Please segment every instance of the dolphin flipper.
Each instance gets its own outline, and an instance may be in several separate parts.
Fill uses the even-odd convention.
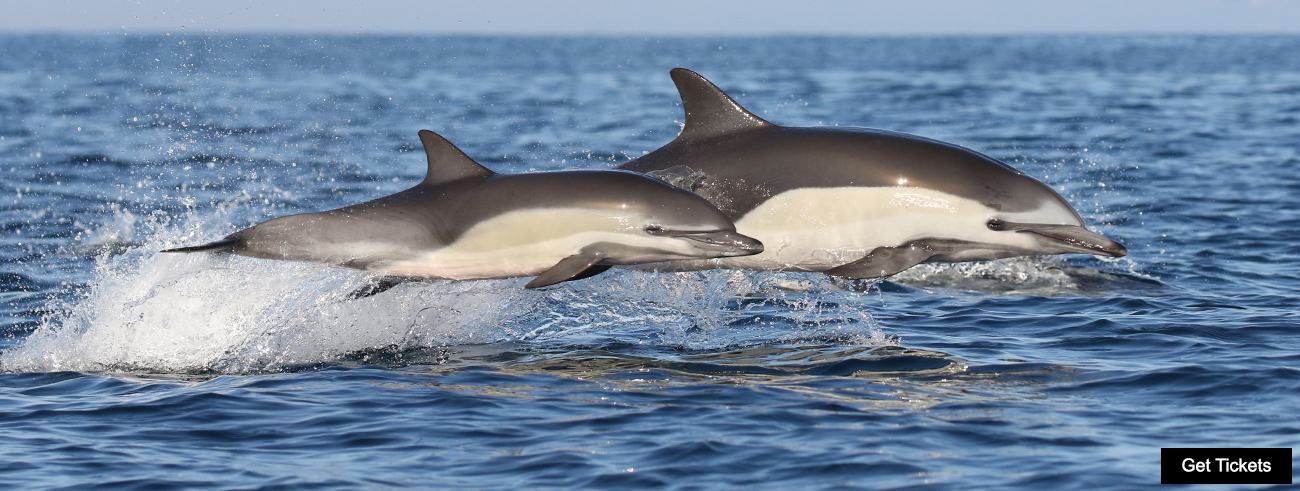
[[[160,252],[169,253],[185,253],[205,251],[224,252],[230,252],[240,245],[240,240],[236,238],[228,237],[213,242],[197,246],[181,247],[161,250]]]
[[[420,278],[416,278],[392,276],[381,276],[370,280],[364,285],[349,293],[345,298],[348,300],[356,300],[373,296],[382,293],[399,285],[410,282],[420,281]]]
[[[596,264],[607,257],[605,253],[596,251],[583,251],[578,254],[564,258],[554,266],[541,274],[525,285],[525,288],[532,289],[547,286],[566,281],[581,279],[593,276],[607,270],[611,266]]]
[[[890,276],[923,262],[940,252],[924,241],[914,241],[900,246],[890,247],[879,247],[871,251],[863,258],[825,271],[826,275],[855,279],[869,279]]]

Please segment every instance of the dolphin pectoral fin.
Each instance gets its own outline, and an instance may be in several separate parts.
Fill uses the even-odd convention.
[[[598,264],[590,267],[565,281],[570,281],[583,279],[592,277],[611,269],[612,265],[604,265]]]
[[[181,247],[161,250],[160,252],[171,253],[184,253],[205,251],[224,252],[233,251],[240,243],[240,239],[228,237],[213,242],[197,246]]]
[[[876,248],[860,259],[825,271],[826,275],[855,279],[867,279],[884,277],[893,275],[925,261],[938,253],[936,250],[925,242],[915,241],[900,246]]]
[[[562,282],[586,278],[596,275],[610,268],[610,266],[597,264],[605,258],[605,253],[584,251],[578,254],[564,258],[551,268],[536,277],[524,286],[525,288],[532,289],[551,285]]]
[[[345,298],[348,300],[357,300],[370,297],[386,291],[401,284],[421,280],[417,278],[390,276],[382,276],[370,280],[364,285],[349,293]]]

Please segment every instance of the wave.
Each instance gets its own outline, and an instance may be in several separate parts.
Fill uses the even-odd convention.
[[[498,345],[493,351],[529,350],[652,349],[658,353],[706,350],[719,351],[759,346],[829,344],[849,346],[898,346],[899,338],[885,334],[871,316],[869,296],[906,287],[959,289],[986,293],[1077,294],[1162,286],[1156,279],[1068,264],[1057,258],[1020,258],[983,263],[925,264],[884,281],[842,281],[817,273],[722,271],[660,273],[615,269],[596,277],[537,290],[524,290],[526,278],[470,281],[435,280],[405,283],[371,297],[352,299],[349,295],[373,279],[367,273],[296,262],[264,260],[230,255],[158,253],[161,249],[183,243],[197,243],[230,232],[230,217],[249,213],[250,203],[235,201],[173,219],[119,213],[99,231],[87,231],[82,253],[98,255],[89,284],[51,302],[39,326],[16,346],[0,354],[0,370],[12,372],[57,371],[212,374],[299,370],[324,364],[371,362],[388,364],[439,363],[447,346]]]
[[[1129,258],[1090,258],[1089,260],[1108,263],[1106,269],[1070,263],[1075,259],[1067,256],[1027,256],[992,261],[957,263],[925,263],[906,270],[888,279],[887,283],[917,288],[939,288],[998,294],[1022,294],[1046,296],[1073,295],[1103,295],[1113,293],[1141,294],[1158,292],[1167,288],[1159,279],[1137,271],[1136,263]],[[881,288],[888,290],[890,285],[882,283]]]
[[[13,348],[0,354],[0,370],[13,372],[58,371],[215,374],[291,370],[354,359],[358,354],[418,352],[438,347],[492,343],[524,343],[536,349],[577,349],[627,345],[648,345],[668,349],[723,349],[777,343],[841,342],[880,345],[889,343],[854,292],[794,291],[781,285],[817,282],[820,275],[724,271],[660,274],[615,270],[598,277],[539,290],[524,290],[526,278],[470,281],[438,280],[406,283],[368,298],[350,299],[348,295],[372,279],[367,273],[296,262],[264,260],[230,255],[159,253],[163,248],[228,233],[227,217],[241,212],[241,204],[227,204],[204,216],[192,215],[182,220],[117,220],[106,226],[112,249],[97,249],[96,268],[86,288],[51,302],[38,328]],[[148,237],[140,242],[121,241],[125,237]]]

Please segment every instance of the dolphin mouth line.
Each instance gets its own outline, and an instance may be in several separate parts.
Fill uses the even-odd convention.
[[[709,232],[672,232],[665,234],[676,238],[686,239],[694,242],[694,247],[707,251],[717,253],[719,257],[747,256],[761,253],[764,249],[763,244],[756,239],[731,231],[713,231]]]
[[[1090,231],[1083,227],[1074,225],[1026,223],[1009,222],[995,218],[988,222],[989,229],[996,231],[1008,231],[1033,234],[1040,244],[1046,247],[1064,252],[1085,253],[1099,256],[1122,257],[1127,255],[1127,248],[1116,241]]]
[[[1127,255],[1127,249],[1122,245],[1114,241],[1094,233],[1106,243],[1098,241],[1091,241],[1070,237],[1061,237],[1042,233],[1035,231],[1027,231],[1055,241],[1066,246],[1084,250],[1075,250],[1078,252],[1084,252],[1099,256],[1118,257],[1122,257]]]

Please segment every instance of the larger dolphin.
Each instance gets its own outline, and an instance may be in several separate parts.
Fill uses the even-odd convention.
[[[812,128],[776,126],[747,111],[705,78],[685,68],[671,70],[686,112],[684,129],[672,143],[619,167],[656,176],[704,196],[735,221],[738,231],[761,240],[767,249],[759,255],[674,264],[678,269],[727,268],[815,271],[846,278],[874,278],[892,275],[919,263],[987,260],[1024,255],[1079,253],[1116,257],[1127,254],[1121,244],[1085,229],[1081,216],[1057,193],[1044,184],[991,157],[957,145],[897,132],[863,128]]]
[[[713,205],[693,194],[639,174],[620,171],[572,171],[499,176],[471,159],[448,141],[429,130],[418,132],[427,154],[428,172],[424,182],[399,193],[335,210],[275,218],[206,245],[169,249],[162,252],[226,251],[251,257],[305,261],[365,270],[392,277],[437,278],[461,280],[539,275],[525,286],[533,288],[596,275],[612,266],[670,260],[713,258],[753,254],[763,251],[760,242],[735,232],[734,224]]]

